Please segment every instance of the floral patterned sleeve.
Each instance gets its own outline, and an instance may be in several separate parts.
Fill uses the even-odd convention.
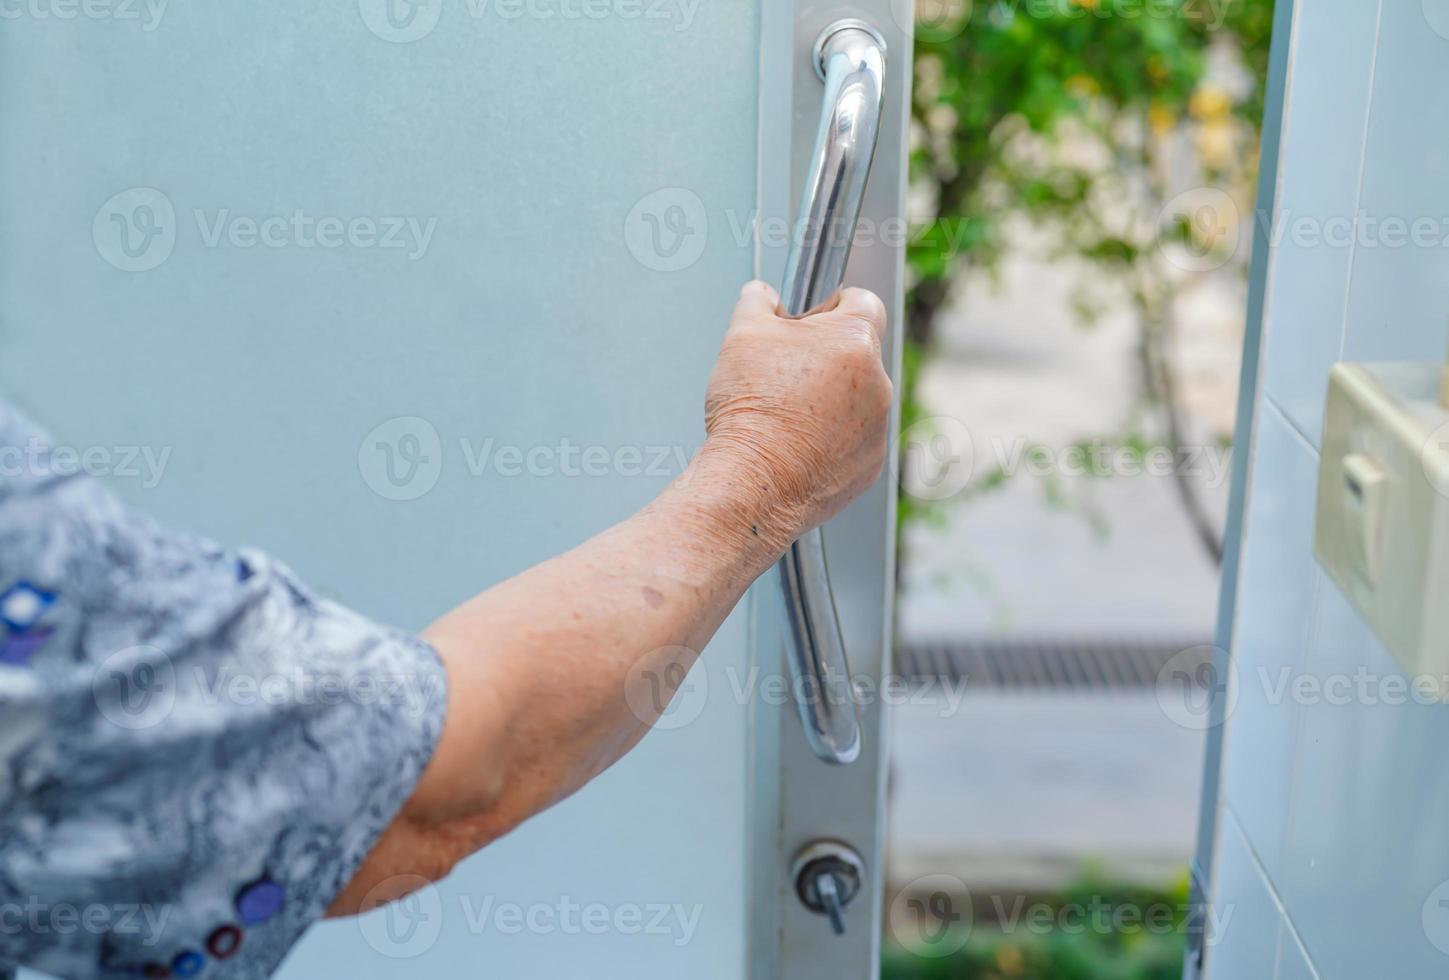
[[[347,882],[411,792],[436,744],[446,700],[445,676],[433,649],[414,637],[381,626],[308,592],[287,569],[259,553],[233,551],[159,527],[50,454],[40,433],[0,401],[0,976],[18,964],[63,977],[266,977]]]

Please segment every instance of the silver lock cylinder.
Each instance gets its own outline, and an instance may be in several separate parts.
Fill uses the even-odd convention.
[[[865,875],[864,861],[856,851],[848,845],[835,841],[818,841],[807,846],[796,856],[792,871],[797,897],[808,910],[828,918],[835,935],[845,934],[844,911],[859,894]]]

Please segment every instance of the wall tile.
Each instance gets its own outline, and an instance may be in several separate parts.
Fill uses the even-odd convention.
[[[1324,980],[1360,980],[1368,976],[1427,977],[1449,974],[1449,908],[1432,899],[1449,898],[1449,771],[1442,762],[1449,740],[1449,707],[1417,701],[1407,687],[1409,679],[1335,585],[1319,572],[1319,598],[1305,673],[1320,693],[1301,700],[1302,725],[1293,780],[1293,802],[1279,891]]]
[[[1277,980],[1320,980],[1306,952],[1298,941],[1289,924],[1285,922],[1280,941],[1279,958]]]
[[[1444,188],[1449,185],[1449,101],[1441,96],[1449,87],[1449,5],[1440,0],[1406,0],[1384,4],[1360,206],[1366,219],[1379,225],[1355,250],[1344,360],[1359,361],[1443,359],[1449,334],[1449,217]],[[1416,222],[1423,222],[1423,239],[1417,243],[1393,229],[1390,221],[1413,228]]]
[[[1347,219],[1355,213],[1360,179],[1361,148],[1368,108],[1379,0],[1302,0],[1297,4],[1288,125],[1284,132],[1280,164],[1282,176],[1273,222],[1275,239],[1265,331],[1264,376],[1265,389],[1282,405],[1293,423],[1317,446],[1329,369],[1339,358],[1351,263],[1350,234],[1336,247],[1323,240],[1331,218]],[[1341,221],[1334,227],[1349,231]]]
[[[1300,665],[1312,608],[1315,562],[1313,556],[1314,506],[1318,459],[1275,406],[1265,404],[1259,417],[1254,476],[1248,507],[1247,534],[1234,648],[1237,696],[1226,732],[1223,792],[1270,877],[1278,878],[1286,827],[1298,715],[1287,688]]]
[[[1223,821],[1213,881],[1213,922],[1207,968],[1207,980],[1268,980],[1274,976],[1282,913],[1267,886],[1236,820],[1230,817]]]

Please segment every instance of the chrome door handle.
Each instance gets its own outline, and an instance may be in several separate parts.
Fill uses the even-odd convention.
[[[825,83],[821,122],[790,246],[778,314],[794,320],[832,307],[838,298],[856,229],[874,156],[882,110],[886,45],[880,33],[863,21],[850,19],[834,22],[820,35],[813,52],[816,70]],[[855,761],[861,750],[861,728],[848,659],[831,586],[822,533],[816,528],[793,544],[780,563],[792,639],[789,657],[794,693],[807,740],[815,753],[827,763],[842,765]]]

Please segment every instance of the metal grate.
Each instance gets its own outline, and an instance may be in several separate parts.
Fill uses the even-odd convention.
[[[913,642],[896,650],[897,671],[907,681],[945,680],[954,683],[964,682],[976,689],[1041,689],[1067,691],[1111,691],[1148,689],[1156,686],[1160,672],[1169,661],[1181,657],[1173,666],[1187,671],[1189,676],[1207,679],[1213,654],[1211,640],[1121,640],[983,639],[937,642]]]

